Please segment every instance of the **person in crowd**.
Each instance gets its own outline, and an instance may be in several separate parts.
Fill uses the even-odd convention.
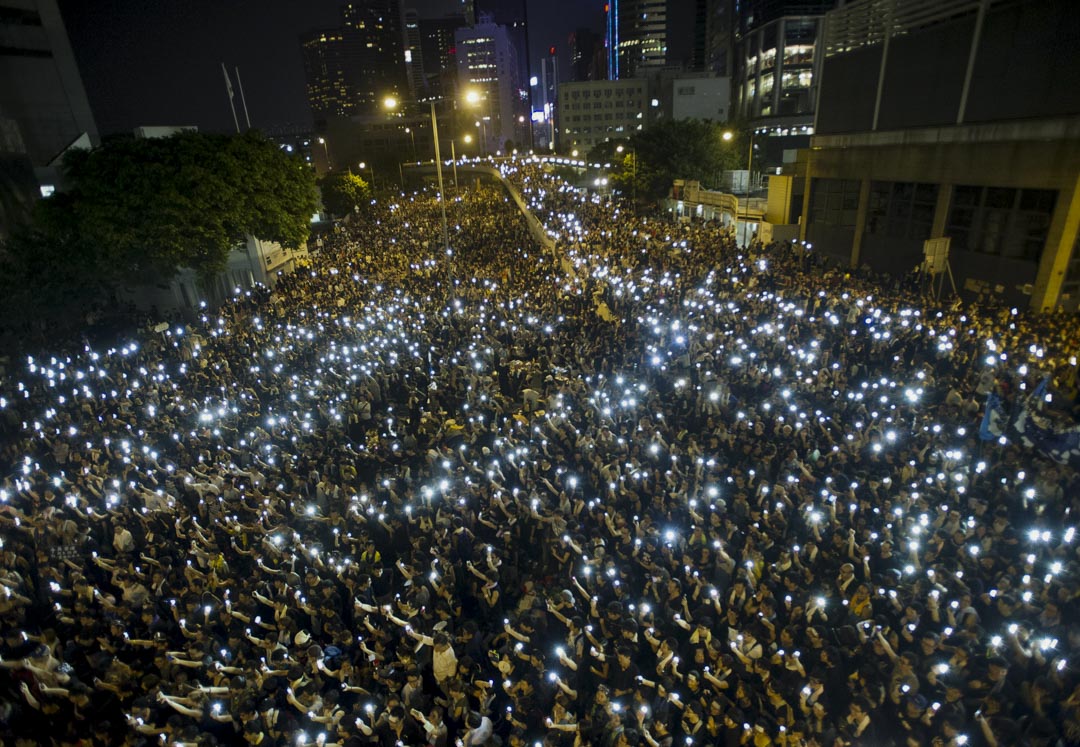
[[[992,393],[1005,403],[1007,421],[1036,406],[1046,419],[1069,417],[1080,330],[1076,317],[935,300],[912,278],[837,267],[799,241],[737,246],[727,228],[714,222],[677,225],[570,187],[531,158],[499,166],[546,231],[541,244],[503,188],[478,185],[449,204],[452,252],[442,245],[438,202],[430,191],[382,199],[338,226],[304,268],[166,331],[29,355],[0,385],[3,432],[0,484],[0,741],[10,745],[454,745],[883,747],[1080,744],[1080,648],[1076,470],[1009,436],[1005,423],[985,439],[984,404]]]

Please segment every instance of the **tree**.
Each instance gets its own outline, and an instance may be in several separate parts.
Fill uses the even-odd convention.
[[[190,268],[206,279],[225,268],[229,253],[249,234],[296,249],[307,241],[310,217],[318,208],[313,176],[300,159],[290,156],[255,131],[234,137],[199,133],[181,133],[165,139],[114,139],[95,150],[70,153],[63,166],[70,188],[66,193],[41,202],[36,226],[56,243],[70,242],[76,236],[86,244],[102,280],[113,285],[169,280],[181,268]]]
[[[675,179],[697,180],[705,186],[715,186],[723,169],[737,168],[740,138],[722,139],[725,128],[716,123],[697,120],[664,120],[633,136],[621,157],[621,173],[616,181],[624,191],[633,188],[636,173],[636,191],[640,197],[660,198],[666,195]]]
[[[339,172],[326,175],[319,183],[323,204],[327,211],[336,217],[342,217],[351,213],[355,207],[369,199],[371,191],[367,182],[357,175],[345,172]]]

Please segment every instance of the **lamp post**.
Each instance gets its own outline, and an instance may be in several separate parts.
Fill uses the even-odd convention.
[[[458,183],[457,168],[455,144],[455,140],[451,139],[452,164],[454,188],[456,194],[458,191]]]
[[[405,132],[410,135],[412,150],[413,160],[416,161],[417,157],[415,139],[415,133],[413,129],[409,127],[405,127]]]
[[[370,171],[371,181],[371,185],[373,191],[375,188],[375,179],[376,179],[373,165],[370,165],[363,161],[358,164],[359,169],[363,171],[367,170]]]
[[[437,118],[435,106],[436,100],[432,99],[430,103],[430,112],[438,188],[438,200],[440,207],[441,222],[444,250],[447,257],[447,267],[448,283],[451,275],[450,259],[453,254],[449,242],[443,174],[439,140]],[[466,101],[471,104],[479,102],[481,96],[475,91],[469,91],[466,95]],[[395,110],[398,104],[397,100],[392,97],[387,97],[384,101],[384,107],[389,110]]]
[[[629,148],[632,160],[632,196],[633,204],[636,205],[636,189],[637,185],[636,156],[636,149],[632,147]],[[626,146],[620,145],[616,149],[617,153],[621,154],[627,149]]]
[[[324,137],[318,137],[318,143],[323,146],[324,152],[324,162],[325,160],[327,171],[331,170],[328,153],[328,148],[326,140]]]
[[[434,144],[434,154],[437,168],[438,196],[440,205],[442,230],[444,242],[444,249],[449,262],[451,251],[449,243],[443,177],[435,104],[434,99],[430,104],[430,113]]]
[[[745,204],[744,217],[744,247],[749,248],[749,230],[748,226],[749,212],[749,202],[750,196],[754,138],[756,132],[752,128],[750,136],[747,175],[747,183]]]

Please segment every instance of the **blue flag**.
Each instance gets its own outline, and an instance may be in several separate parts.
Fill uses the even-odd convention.
[[[1003,435],[1008,420],[1008,416],[1001,399],[995,392],[988,393],[986,408],[979,432],[980,439],[986,441],[995,440]]]

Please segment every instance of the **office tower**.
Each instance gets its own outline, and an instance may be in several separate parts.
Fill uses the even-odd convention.
[[[438,98],[452,96],[456,86],[456,50],[455,31],[464,25],[463,19],[457,16],[437,19],[420,19],[419,30],[423,70],[428,98]]]
[[[309,104],[317,121],[333,115],[346,116],[378,114],[385,98],[390,96],[402,100],[411,96],[411,57],[409,32],[400,0],[358,0],[341,6],[342,21],[340,27],[309,32],[301,37]]]
[[[734,0],[705,0],[704,55],[704,70],[720,76],[731,76],[733,69],[734,27]]]
[[[608,59],[608,77],[612,80],[642,76],[668,65],[668,0],[610,0],[605,6],[605,28]]]
[[[606,68],[603,37],[589,28],[580,28],[570,34],[568,38],[571,66],[568,80],[579,81],[606,79]]]
[[[403,9],[400,0],[358,0],[343,6],[342,13],[353,93],[358,113],[373,114],[378,112],[384,99],[389,95],[401,100],[408,96],[409,90],[405,57],[406,35]]]
[[[301,47],[305,71],[308,102],[315,120],[323,120],[329,116],[347,116],[355,112],[351,83],[347,72],[345,35],[341,29],[327,29],[309,32],[301,37]]]
[[[517,52],[511,42],[507,27],[496,24],[491,16],[481,15],[479,23],[472,27],[458,29],[455,34],[459,90],[474,90],[480,94],[481,102],[475,121],[481,123],[477,130],[484,152],[493,153],[502,149],[507,140],[520,141],[521,128],[517,119],[520,106],[520,91],[517,63]]]
[[[420,20],[415,10],[406,10],[404,22],[405,28],[405,43],[404,58],[411,96],[415,100],[422,100],[427,94],[427,88],[424,70],[420,25]]]
[[[757,126],[768,127],[771,120],[783,121],[788,127],[810,125],[813,119],[814,105],[813,86],[814,48],[821,30],[824,14],[838,5],[838,0],[737,0],[734,7],[734,91],[739,114]]]
[[[583,153],[606,140],[626,140],[644,128],[648,111],[648,82],[645,78],[627,79],[615,81],[566,82],[560,86],[558,97],[558,130],[557,141],[560,148],[579,148]]]

